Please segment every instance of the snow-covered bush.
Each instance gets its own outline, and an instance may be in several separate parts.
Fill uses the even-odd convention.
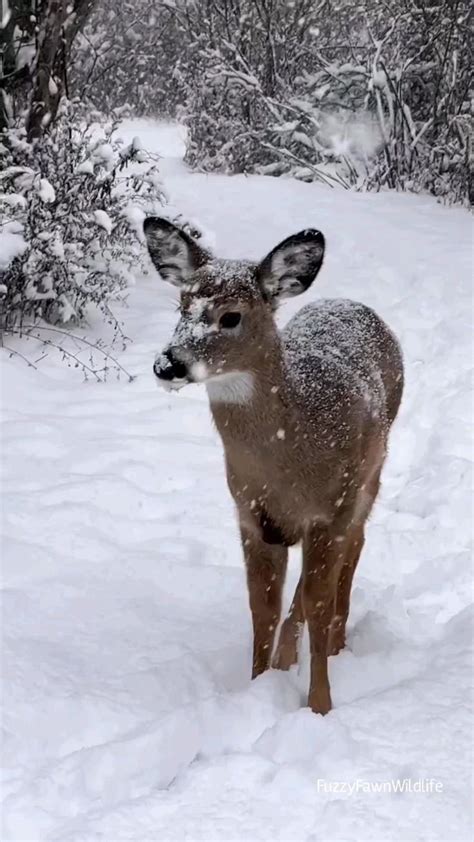
[[[249,170],[276,174],[289,173],[300,178],[352,185],[428,191],[451,202],[469,200],[470,83],[469,14],[468,0],[398,0],[361,0],[360,4],[341,0],[324,2],[276,0],[259,2],[224,0],[206,5],[180,0],[174,0],[174,13],[186,41],[189,72],[180,68],[188,94],[185,110],[189,131],[188,161],[206,170],[223,169],[234,172]]]
[[[143,150],[137,138],[125,148],[114,136],[118,123],[113,120],[105,126],[90,124],[95,115],[89,115],[87,125],[79,107],[63,99],[55,122],[48,133],[33,143],[26,142],[24,128],[11,129],[0,144],[0,223],[12,231],[21,232],[26,244],[24,252],[13,260],[0,277],[3,293],[1,300],[1,323],[3,328],[11,327],[25,319],[30,323],[40,318],[50,322],[75,323],[82,321],[91,305],[98,308],[111,320],[110,302],[126,288],[143,250],[138,248],[138,229],[143,210],[155,213],[164,202],[164,195],[155,158]]]

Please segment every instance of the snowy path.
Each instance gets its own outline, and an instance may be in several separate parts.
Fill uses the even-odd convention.
[[[126,127],[168,154],[162,167],[173,204],[213,233],[220,256],[258,258],[285,236],[309,225],[320,227],[328,238],[327,260],[313,292],[282,310],[282,321],[313,295],[356,297],[377,308],[399,335],[405,352],[408,385],[379,499],[356,580],[347,649],[330,663],[335,709],[324,719],[304,709],[308,663],[289,675],[271,672],[250,683],[250,618],[233,510],[225,484],[220,446],[210,421],[204,390],[194,386],[174,396],[156,389],[151,371],[154,353],[167,340],[176,319],[174,293],[153,274],[139,280],[123,316],[133,342],[120,359],[138,378],[133,382],[87,383],[51,356],[34,372],[17,359],[1,358],[3,417],[3,718],[3,839],[66,842],[179,840],[324,842],[468,840],[472,805],[469,776],[472,714],[470,494],[469,387],[472,368],[469,217],[463,210],[443,208],[430,199],[398,195],[352,194],[283,179],[190,175],[179,159],[181,148],[175,131],[146,125]],[[443,786],[440,793],[340,793],[327,791],[330,782],[385,781],[434,777]],[[295,554],[288,586],[298,574]]]

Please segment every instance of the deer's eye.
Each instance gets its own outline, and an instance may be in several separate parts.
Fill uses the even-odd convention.
[[[241,321],[241,313],[234,311],[224,313],[219,320],[219,327],[226,329],[231,329],[237,327]]]

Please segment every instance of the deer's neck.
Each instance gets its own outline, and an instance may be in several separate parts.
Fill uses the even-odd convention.
[[[265,440],[283,430],[289,414],[288,390],[283,355],[279,337],[275,336],[270,348],[256,352],[253,359],[242,370],[222,375],[207,383],[208,394],[212,413],[217,427],[224,441],[231,439],[250,443]]]

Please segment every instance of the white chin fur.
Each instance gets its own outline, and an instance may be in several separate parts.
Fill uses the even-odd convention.
[[[253,376],[250,372],[240,371],[235,371],[212,376],[205,381],[209,399],[213,403],[220,402],[238,404],[245,404],[250,400],[253,394],[254,384],[254,380]]]
[[[158,387],[163,389],[169,392],[174,391],[178,391],[185,386],[189,384],[189,380],[186,378],[170,381],[163,380],[159,378],[156,378],[156,383]]]

